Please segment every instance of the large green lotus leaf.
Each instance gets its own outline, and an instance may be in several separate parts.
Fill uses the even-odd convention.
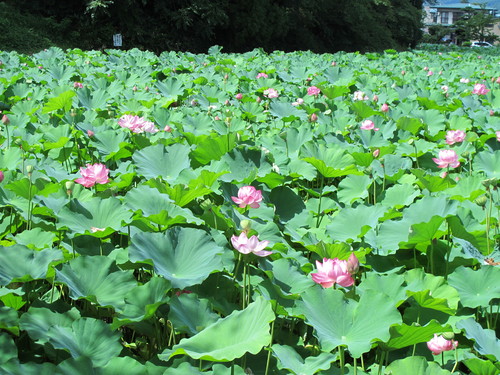
[[[332,219],[332,223],[327,226],[328,232],[333,241],[343,242],[350,239],[356,240],[360,235],[363,236],[369,228],[375,228],[378,223],[378,219],[384,215],[387,208],[381,205],[373,206],[358,205],[356,208],[348,207],[343,209]]]
[[[295,192],[287,186],[280,186],[273,189],[269,197],[270,201],[275,205],[275,209],[276,213],[279,217],[282,222],[286,222],[293,218],[296,215],[300,214],[306,207],[301,197]]]
[[[447,370],[442,369],[438,363],[434,362],[428,362],[425,357],[416,356],[412,356],[404,359],[400,359],[393,362],[385,369],[385,374],[396,374],[427,375],[450,375],[451,373]]]
[[[162,144],[158,144],[146,147],[139,151],[135,152],[132,158],[136,165],[138,174],[143,175],[145,178],[150,179],[161,177],[170,183],[174,183],[182,170],[190,167],[190,160],[189,156],[190,150],[189,146],[178,143],[166,147]]]
[[[400,117],[397,122],[397,128],[400,129],[407,131],[413,134],[414,135],[418,133],[419,131],[424,125],[421,120],[415,118],[405,117]]]
[[[164,278],[155,276],[143,285],[137,286],[124,295],[125,304],[118,313],[118,321],[112,325],[113,330],[120,325],[136,321],[140,321],[148,319],[155,314],[159,306],[168,303],[168,298],[166,294],[170,289],[170,282]]]
[[[443,217],[434,216],[429,222],[425,223],[421,223],[412,225],[410,229],[410,235],[409,233],[407,244],[411,244],[428,243],[432,241],[436,237],[436,233],[439,233],[439,229],[445,220]]]
[[[323,351],[328,352],[341,345],[346,345],[353,358],[358,358],[364,353],[369,352],[374,341],[387,341],[390,337],[389,329],[391,325],[401,323],[401,316],[390,299],[385,294],[368,291],[361,296],[359,302],[345,298],[344,293],[339,290],[335,290],[331,288],[325,289],[318,286],[307,290],[302,295],[302,301],[297,301],[297,310],[306,317],[306,322],[315,329]],[[377,317],[377,324],[373,324],[373,317]]]
[[[65,112],[69,111],[72,105],[72,98],[76,95],[75,91],[71,90],[70,91],[66,91],[55,97],[49,99],[43,108],[42,113],[48,113],[62,109]]]
[[[421,118],[423,123],[427,126],[427,130],[430,135],[434,136],[445,128],[446,116],[437,109],[431,109],[419,111],[418,117]]]
[[[1,368],[2,372],[2,375],[51,375],[56,373],[56,366],[53,364],[48,362],[40,363],[30,362],[24,363],[20,363],[17,358],[3,364]]]
[[[87,357],[81,357],[75,358],[71,357],[65,360],[58,364],[57,369],[55,373],[58,375],[71,375],[81,373],[91,374],[96,375],[101,374],[101,371],[95,369],[91,359]]]
[[[406,291],[403,285],[404,281],[404,275],[394,274],[385,275],[374,273],[366,273],[364,278],[362,280],[357,289],[360,295],[368,291],[372,291],[382,293],[388,296],[392,302],[394,306],[398,307],[402,303],[407,299]]]
[[[426,189],[431,192],[436,192],[445,190],[456,183],[448,178],[443,178],[439,176],[435,176],[429,175],[426,171],[418,169],[413,169],[412,174],[418,178],[419,185],[422,189]]]
[[[303,160],[311,164],[325,177],[329,178],[334,177],[338,177],[351,174],[362,174],[362,172],[358,171],[355,165],[355,159],[347,153],[345,148],[341,147],[328,147],[322,144],[318,145],[312,141],[302,145],[301,152],[303,156]]]
[[[413,204],[404,210],[403,215],[404,218],[413,224],[429,222],[433,216],[445,217],[456,214],[457,208],[459,202],[451,200],[444,196],[435,197],[431,196],[426,196]]]
[[[15,236],[15,241],[19,244],[24,245],[30,248],[35,249],[41,249],[51,247],[54,241],[57,237],[53,232],[44,231],[40,228],[34,228],[30,230],[25,230]]]
[[[198,143],[196,149],[191,152],[192,158],[197,161],[201,164],[204,165],[209,163],[213,160],[220,160],[221,157],[230,151],[236,146],[237,142],[236,143],[237,137],[235,132],[225,135],[214,135],[210,136]]]
[[[398,209],[409,205],[420,195],[420,191],[416,189],[413,185],[409,184],[399,184],[387,188],[384,192],[384,197],[381,202],[385,206]]]
[[[398,155],[392,154],[388,154],[384,156],[384,171],[387,176],[393,176],[400,171],[405,171],[411,168],[412,164],[411,159]]]
[[[58,217],[57,228],[67,227],[75,234],[82,234],[86,232],[92,232],[92,227],[102,229],[111,228],[116,231],[120,229],[124,223],[130,223],[132,215],[117,198],[113,197],[102,199],[96,197],[89,201],[80,201],[75,199],[70,202],[69,206],[63,207],[59,213]]]
[[[18,312],[13,308],[6,306],[0,306],[0,329],[9,331],[14,334],[18,336],[19,334],[19,321]]]
[[[54,348],[59,349],[67,350],[73,358],[84,357],[91,358],[92,362],[95,366],[103,366],[120,353],[122,349],[120,342],[120,336],[118,332],[112,332],[109,326],[103,321],[91,318],[81,318],[74,321],[70,327],[56,326],[50,327],[46,333],[49,342]]]
[[[4,286],[14,281],[26,281],[36,279],[44,279],[47,273],[49,264],[54,261],[63,258],[62,254],[60,250],[52,249],[45,249],[41,251],[34,251],[22,245],[12,245],[14,246],[0,248],[0,286]]]
[[[106,90],[100,89],[95,90],[91,92],[88,88],[78,89],[77,92],[78,99],[80,105],[87,109],[92,110],[105,109],[106,107],[107,101],[110,97],[109,93]]]
[[[221,158],[217,172],[227,171],[230,172],[220,177],[221,181],[229,182],[236,181],[249,184],[257,177],[264,177],[272,171],[272,166],[267,159],[265,151],[247,148],[235,148]]]
[[[171,77],[165,81],[161,82],[156,82],[156,86],[160,91],[163,96],[168,97],[175,97],[183,95],[184,89],[184,83],[179,80],[176,78]]]
[[[170,310],[168,316],[169,320],[173,323],[176,331],[187,333],[190,335],[195,335],[218,320],[219,316],[212,311],[211,302],[207,299],[199,298],[199,296],[193,293],[189,294],[181,294],[176,298],[172,298],[169,304]]]
[[[354,201],[360,199],[365,199],[368,195],[368,188],[372,182],[369,176],[365,175],[351,175],[346,177],[339,183],[337,195],[339,202],[349,205]]]
[[[314,374],[321,370],[328,370],[330,367],[332,362],[338,357],[330,353],[321,352],[317,357],[308,357],[304,360],[291,346],[274,344],[272,350],[282,365],[278,365],[280,369],[286,369],[291,371],[295,374]]]
[[[214,242],[208,233],[201,229],[174,227],[163,233],[138,233],[132,237],[132,243],[129,249],[129,257],[132,262],[143,262],[152,263],[156,273],[164,277],[172,282],[173,287],[182,289],[200,283],[207,278],[210,273],[221,269],[222,263],[219,255],[224,250]]]
[[[227,362],[243,356],[246,353],[257,354],[262,348],[270,343],[271,339],[270,328],[269,323],[274,321],[275,317],[270,302],[265,300],[263,297],[258,297],[256,301],[247,306],[244,310],[239,311],[235,311],[228,316],[220,319],[191,338],[183,339],[178,344],[173,347],[167,358],[160,354],[159,358],[165,360],[173,356],[180,354],[185,354],[192,358],[212,361]]]
[[[28,311],[21,316],[19,327],[23,330],[27,331],[31,338],[41,343],[44,343],[48,341],[47,332],[50,327],[58,326],[65,327],[71,327],[71,324],[76,320],[80,318],[80,313],[76,308],[72,308],[71,310],[61,313],[45,308],[31,307]]]
[[[282,290],[285,295],[290,294],[299,294],[315,284],[310,277],[305,275],[301,270],[300,264],[296,260],[287,258],[282,258],[271,262],[266,259],[261,266],[268,274],[274,285],[278,286]]]
[[[367,104],[362,101],[356,101],[351,104],[352,111],[362,119],[364,119],[374,115],[378,113],[371,107]]]
[[[93,137],[92,136],[89,142],[92,147],[96,147],[100,154],[106,156],[104,160],[106,161],[110,159],[122,149],[127,143],[127,133],[123,132],[118,132],[115,130],[106,130],[102,131],[97,131]]]
[[[215,186],[218,182],[218,178],[226,172],[215,173],[205,170],[197,170],[198,176],[188,182],[187,186],[183,184],[178,184],[172,187],[163,185],[163,188],[168,194],[179,206],[183,207],[185,206],[195,199],[211,193],[216,189]],[[158,180],[150,180],[149,183],[150,183]]]
[[[462,176],[455,186],[449,189],[445,192],[453,199],[461,201],[468,199],[473,201],[475,199],[479,196],[485,193],[485,189],[481,182],[484,179],[480,176],[475,175],[475,176]]]
[[[473,169],[477,172],[481,171],[485,173],[488,178],[500,178],[500,167],[499,169],[500,161],[500,149],[493,152],[489,151],[482,151],[476,154],[473,161]]]
[[[247,374],[243,368],[237,365],[232,366],[234,365],[231,364],[231,366],[227,367],[221,364],[215,364],[212,368],[212,372],[207,372],[207,374],[214,375],[247,375]],[[180,374],[178,375],[182,375],[184,374]]]
[[[129,356],[124,357],[113,357],[104,367],[100,368],[100,375],[114,375],[118,374],[137,375],[141,375],[166,374],[165,367],[160,367],[148,362],[144,364],[140,362]]]
[[[391,327],[391,338],[386,345],[392,350],[406,347],[420,343],[429,341],[435,333],[448,332],[452,332],[452,327],[448,325],[447,326],[443,326],[435,320],[433,320],[424,326],[410,325],[403,324]]]
[[[16,359],[18,356],[17,348],[15,344],[13,339],[8,334],[4,332],[0,332],[0,348],[3,348],[0,351],[0,366],[4,364],[12,359]]]
[[[170,226],[175,224],[188,222],[190,223],[201,224],[203,221],[194,216],[190,210],[181,208],[173,202],[167,194],[161,194],[158,190],[145,185],[141,185],[130,190],[126,195],[124,199],[124,204],[134,211],[142,211],[143,215],[154,223],[164,226]]]
[[[74,299],[85,298],[98,303],[102,306],[113,306],[116,310],[120,310],[125,306],[124,297],[128,291],[136,286],[136,282],[132,270],[123,271],[118,268],[112,259],[104,256],[82,256],[73,259],[56,271],[56,280],[64,283],[68,286],[70,293],[70,297]]]
[[[271,114],[277,117],[285,122],[289,122],[293,121],[300,118],[303,122],[307,118],[307,114],[305,112],[298,109],[289,102],[272,102],[269,109]]]
[[[22,153],[20,148],[17,147],[13,148],[9,148],[0,150],[0,164],[2,167],[2,169],[9,170],[16,170],[18,166],[22,160]]]
[[[497,359],[495,360],[500,360],[500,340],[496,336],[494,330],[481,328],[483,327],[473,319],[475,318],[468,318],[457,323],[456,326],[459,329],[465,329],[465,337],[475,340],[474,349],[481,354],[487,356],[492,355]]]
[[[500,298],[500,267],[483,265],[476,271],[470,268],[462,267],[457,268],[454,272],[449,275],[448,280],[449,284],[457,290],[459,294],[461,304],[466,307],[476,308],[480,306],[484,307],[488,307],[492,298]]]
[[[490,361],[484,360],[477,358],[470,358],[462,361],[469,369],[471,372],[471,374],[492,375],[500,375],[500,369],[496,366]]]
[[[407,295],[413,297],[418,304],[423,307],[441,311],[450,315],[455,313],[458,305],[459,295],[456,289],[447,284],[445,278],[426,273],[421,269],[412,269],[405,274]]]

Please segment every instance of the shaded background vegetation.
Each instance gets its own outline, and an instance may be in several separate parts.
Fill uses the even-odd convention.
[[[120,32],[123,36],[123,48],[136,47],[153,51],[176,50],[196,52],[206,52],[211,45],[222,45],[225,52],[241,52],[260,47],[267,51],[311,50],[315,52],[356,51],[374,51],[391,48],[400,50],[415,46],[421,36],[422,0],[244,0],[65,0],[7,0],[0,2],[0,18],[5,21],[0,38],[0,49],[24,52],[34,52],[52,45],[68,48],[97,49],[112,47],[112,35]]]

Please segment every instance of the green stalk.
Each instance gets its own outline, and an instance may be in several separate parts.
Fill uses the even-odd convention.
[[[243,292],[242,305],[242,309],[245,309],[246,305],[246,295],[247,279],[246,281],[247,275],[247,264],[245,261],[243,272]]]
[[[345,365],[344,350],[343,346],[339,346],[339,350],[340,370],[341,371],[340,374],[343,375],[344,375]]]
[[[321,215],[320,216],[321,211],[321,206],[322,196],[324,184],[324,178],[322,174],[321,176],[320,195],[319,200],[317,216],[316,225],[317,229],[319,227],[321,220],[320,221]]]
[[[355,356],[353,359],[354,363],[353,361],[354,371],[354,375],[357,375],[357,359]]]
[[[488,210],[486,212],[486,232],[487,248],[487,252],[489,256],[490,254],[490,240],[489,236],[490,226],[490,220],[491,218],[493,198],[490,190],[488,187],[488,192],[489,206]]]
[[[271,337],[270,342],[268,348],[268,353],[266,363],[265,375],[268,375],[269,366],[270,362],[271,352],[271,348],[273,340],[274,332],[274,328],[275,320],[277,319],[274,319],[271,326]]]

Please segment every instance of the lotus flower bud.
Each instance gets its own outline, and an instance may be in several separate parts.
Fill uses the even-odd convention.
[[[71,196],[75,185],[74,181],[67,181],[65,184],[66,191],[69,197],[70,196]]]
[[[489,188],[491,186],[496,186],[498,179],[496,178],[489,178],[491,179],[486,179],[482,181],[482,183],[485,187]]]
[[[251,221],[245,219],[240,221],[240,226],[243,231],[248,232],[251,230]]]
[[[0,184],[4,179],[4,175],[3,171],[0,171]]]
[[[237,100],[241,100],[243,98],[243,94],[241,93],[237,93],[235,96],[235,97]]]
[[[172,128],[168,125],[167,124],[164,128],[164,131],[168,132],[172,132]]]
[[[381,107],[381,111],[385,113],[387,113],[389,110],[389,105],[386,103],[384,103]]]
[[[377,158],[380,154],[380,149],[375,149],[377,150],[374,150],[372,154],[374,158]]]
[[[87,133],[87,134],[89,137],[93,137],[95,134],[92,130],[88,130]]]
[[[316,122],[318,119],[318,115],[317,117],[316,113],[312,113],[314,114],[311,114],[310,119],[311,122]]]
[[[373,97],[373,101],[375,102],[378,102],[379,98],[378,95],[374,95]]]
[[[227,106],[229,106],[231,104],[229,100],[226,100],[224,104]]]
[[[442,334],[442,337],[447,340],[452,340],[455,336],[453,332],[446,332]]]
[[[347,270],[351,275],[357,273],[357,272],[359,269],[359,261],[353,251],[347,261]]]
[[[7,115],[3,114],[5,115],[3,115],[1,120],[2,124],[7,125],[10,123],[10,120]]]
[[[486,205],[487,201],[487,197],[484,195],[481,196],[477,198],[476,198],[474,202],[478,205],[482,207],[484,207]]]
[[[257,97],[256,100],[257,103],[261,103],[262,99],[261,97]]]

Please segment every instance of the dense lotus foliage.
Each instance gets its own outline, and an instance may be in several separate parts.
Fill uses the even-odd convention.
[[[497,51],[414,52],[370,54],[262,53],[224,54],[215,46],[206,54],[164,52],[159,56],[138,50],[101,52],[51,49],[30,56],[0,51],[0,170],[0,369],[2,374],[400,374],[500,374],[499,310],[500,292],[499,246],[500,110],[500,68]]]

